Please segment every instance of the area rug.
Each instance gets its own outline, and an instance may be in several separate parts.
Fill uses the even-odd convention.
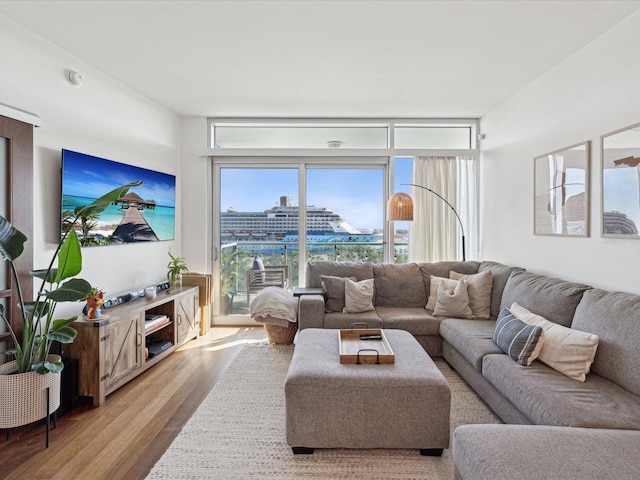
[[[421,456],[417,450],[381,450],[317,449],[313,455],[293,455],[285,439],[284,382],[294,347],[259,343],[245,346],[164,454],[152,469],[147,479],[259,479],[263,480],[334,479],[375,480],[398,479],[453,479],[454,471],[451,450],[447,448],[441,457]],[[497,417],[444,361],[438,360],[437,364],[449,383],[452,395],[451,428],[467,423],[501,423]]]

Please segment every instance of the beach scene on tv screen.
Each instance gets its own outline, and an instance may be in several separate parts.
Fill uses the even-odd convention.
[[[132,182],[142,181],[141,185],[132,188],[122,197],[96,216],[79,218],[73,227],[78,235],[83,246],[92,246],[122,244],[145,241],[162,241],[174,239],[175,223],[175,176],[80,153],[64,150],[62,170],[62,235],[68,230],[78,209],[89,204],[114,189]]]

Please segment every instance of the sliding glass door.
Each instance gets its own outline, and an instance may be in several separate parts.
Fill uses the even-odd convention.
[[[384,159],[368,159],[360,165],[332,159],[307,158],[285,159],[278,165],[258,158],[232,162],[216,161],[214,171],[214,192],[219,193],[214,200],[214,262],[214,273],[219,283],[219,298],[217,316],[219,323],[236,323],[232,317],[249,315],[251,302],[267,286],[278,286],[291,291],[298,286],[303,285],[307,262],[311,260],[340,260],[382,262],[384,257],[384,206],[386,171]]]

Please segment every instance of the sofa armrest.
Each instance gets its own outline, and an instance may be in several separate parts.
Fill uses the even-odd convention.
[[[298,314],[298,326],[299,330],[306,328],[324,328],[324,317],[325,307],[324,296],[320,295],[303,295],[299,297]]]

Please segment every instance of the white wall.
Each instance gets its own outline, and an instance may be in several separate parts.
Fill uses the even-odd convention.
[[[628,17],[603,35],[496,108],[481,119],[481,130],[487,137],[482,143],[481,176],[482,194],[482,257],[524,267],[533,272],[553,275],[564,279],[583,282],[596,287],[640,293],[640,284],[637,280],[637,272],[640,267],[640,240],[601,238],[600,136],[640,121],[640,11]],[[591,236],[587,238],[533,236],[533,157],[581,142],[586,140],[592,141],[591,172]]]
[[[129,164],[177,175],[177,219],[176,241],[87,248],[83,249],[83,267],[82,277],[111,295],[157,283],[166,280],[167,251],[180,254],[180,192],[181,121],[177,116],[142,95],[0,15],[0,102],[34,113],[42,118],[42,126],[34,131],[34,239],[34,268],[45,268],[55,248],[60,229],[60,181],[61,149],[65,148]],[[85,83],[79,88],[72,86],[66,79],[66,69],[73,69],[82,73]],[[79,304],[59,305],[58,313],[79,312],[83,306]]]

